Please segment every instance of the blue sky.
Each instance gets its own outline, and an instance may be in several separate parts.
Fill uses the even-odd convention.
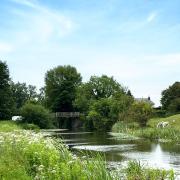
[[[35,85],[39,88],[44,85],[44,76],[46,71],[58,65],[65,65],[69,64],[76,67],[83,77],[83,81],[87,81],[91,75],[97,75],[106,74],[115,78],[119,82],[130,89],[135,97],[145,97],[150,96],[157,106],[159,103],[161,91],[180,79],[180,5],[180,0],[79,0],[1,0],[0,5],[0,59],[8,62],[12,79],[16,82],[19,81]]]

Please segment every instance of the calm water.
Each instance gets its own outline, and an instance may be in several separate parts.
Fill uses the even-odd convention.
[[[68,132],[57,132],[57,135],[62,138],[65,143],[74,151],[78,150],[96,152],[100,152],[104,153],[109,164],[113,167],[123,166],[127,164],[128,160],[137,160],[148,166],[153,167],[168,169],[174,169],[178,175],[177,179],[180,179],[180,144],[164,143],[159,143],[153,142],[146,140],[141,139],[133,140],[123,138],[119,139],[115,138],[109,133],[101,134],[103,133],[81,132]]]

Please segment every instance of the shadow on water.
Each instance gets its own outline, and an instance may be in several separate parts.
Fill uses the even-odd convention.
[[[115,165],[119,165],[126,164],[130,160],[137,160],[148,166],[152,167],[168,169],[174,169],[176,173],[180,173],[180,145],[169,143],[160,143],[152,142],[148,140],[140,139],[133,140],[129,139],[118,139],[118,140],[108,133],[86,132],[69,132],[58,132],[55,136],[63,138],[63,140],[71,149],[75,153],[81,151],[85,153],[90,153],[97,152],[103,154],[108,162]]]

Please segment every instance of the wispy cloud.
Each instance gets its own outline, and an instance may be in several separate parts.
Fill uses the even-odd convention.
[[[12,12],[14,13],[23,19],[24,19],[23,24],[21,20],[21,27],[17,30],[19,35],[19,31],[23,36],[24,33],[24,36],[29,37],[29,40],[38,40],[43,42],[48,40],[53,37],[57,38],[61,38],[66,36],[72,32],[74,27],[74,24],[70,18],[56,11],[46,7],[38,2],[39,1],[31,0],[11,0],[11,2],[26,6],[30,8],[30,9],[25,11],[24,8],[19,7],[18,9],[13,9]]]
[[[157,16],[157,12],[152,12],[148,15],[147,20],[148,24],[149,23],[153,21],[154,21]]]

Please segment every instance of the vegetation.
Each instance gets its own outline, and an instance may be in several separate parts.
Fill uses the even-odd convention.
[[[9,119],[11,117],[13,110],[14,106],[13,105],[13,101],[11,92],[10,87],[10,83],[9,70],[7,64],[4,62],[0,61],[0,119]]]
[[[24,131],[14,122],[0,122],[0,144],[1,148],[0,155],[0,175],[1,179],[7,180],[11,179],[26,180],[33,180],[31,179],[40,180],[52,180],[60,179],[65,180],[83,179],[104,180],[104,179],[109,180],[119,180],[121,176],[116,172],[107,170],[105,160],[98,155],[93,158],[76,157],[78,156],[73,155],[63,143],[52,138],[45,138],[42,133],[35,133],[31,131]],[[173,171],[169,171],[152,169],[146,169],[142,166],[134,162],[130,162],[126,168],[122,172],[124,177],[126,177],[122,179],[132,180],[136,180],[138,176],[140,180],[141,179],[145,179],[148,177],[153,180],[158,179],[164,180],[166,179],[173,180],[174,176]],[[6,132],[1,132],[11,129],[7,127],[11,126],[13,125],[16,131]]]
[[[142,128],[136,123],[131,123],[119,122],[114,125],[112,129],[114,133],[115,132],[122,133],[126,133],[134,136],[146,138],[153,140],[154,139],[158,140],[173,141],[180,141],[180,114],[172,116],[165,118],[156,118],[150,119],[147,125],[147,127]],[[168,122],[169,124],[169,126],[165,128],[157,128],[157,124],[163,121],[164,122]]]
[[[128,167],[124,170],[125,172],[125,178],[129,180],[161,180],[170,179],[168,180],[173,180],[175,179],[174,172],[172,170],[168,171],[164,170],[149,168],[145,167],[139,162],[135,161],[131,161],[128,163]]]
[[[118,120],[120,113],[122,113],[126,111],[132,102],[133,100],[132,96],[131,96],[127,94],[131,92],[129,91],[128,91],[117,82],[112,78],[114,77],[109,77],[105,75],[100,76],[102,77],[93,76],[91,77],[89,82],[83,84],[77,89],[76,98],[74,104],[75,107],[79,110],[85,114],[85,118],[84,122],[86,128],[88,128],[98,130],[110,130],[113,124]]]
[[[20,82],[16,83],[12,82],[11,82],[10,86],[11,84],[12,97],[15,104],[15,109],[14,113],[16,114],[20,114],[19,109],[20,111],[20,107],[21,109],[23,105],[29,101],[34,100],[36,99],[38,95],[37,96],[36,88],[35,86],[29,85],[27,87],[26,83],[18,83]]]
[[[161,97],[162,108],[168,112],[166,113],[172,114],[176,113],[180,113],[180,82],[175,82],[172,86],[168,86],[170,87],[163,91],[162,92],[162,99]]]
[[[81,83],[81,76],[74,67],[70,66],[59,66],[55,68],[50,70],[46,73],[45,82],[45,93],[46,97],[47,105],[53,112],[61,112],[65,111],[66,112],[73,111],[73,102],[75,99],[75,95],[77,86]]]
[[[21,114],[23,117],[22,122],[25,123],[34,124],[40,127],[41,128],[51,128],[53,123],[52,118],[53,120],[53,118],[49,111],[42,106],[37,104],[29,103],[25,104],[21,109]]]

